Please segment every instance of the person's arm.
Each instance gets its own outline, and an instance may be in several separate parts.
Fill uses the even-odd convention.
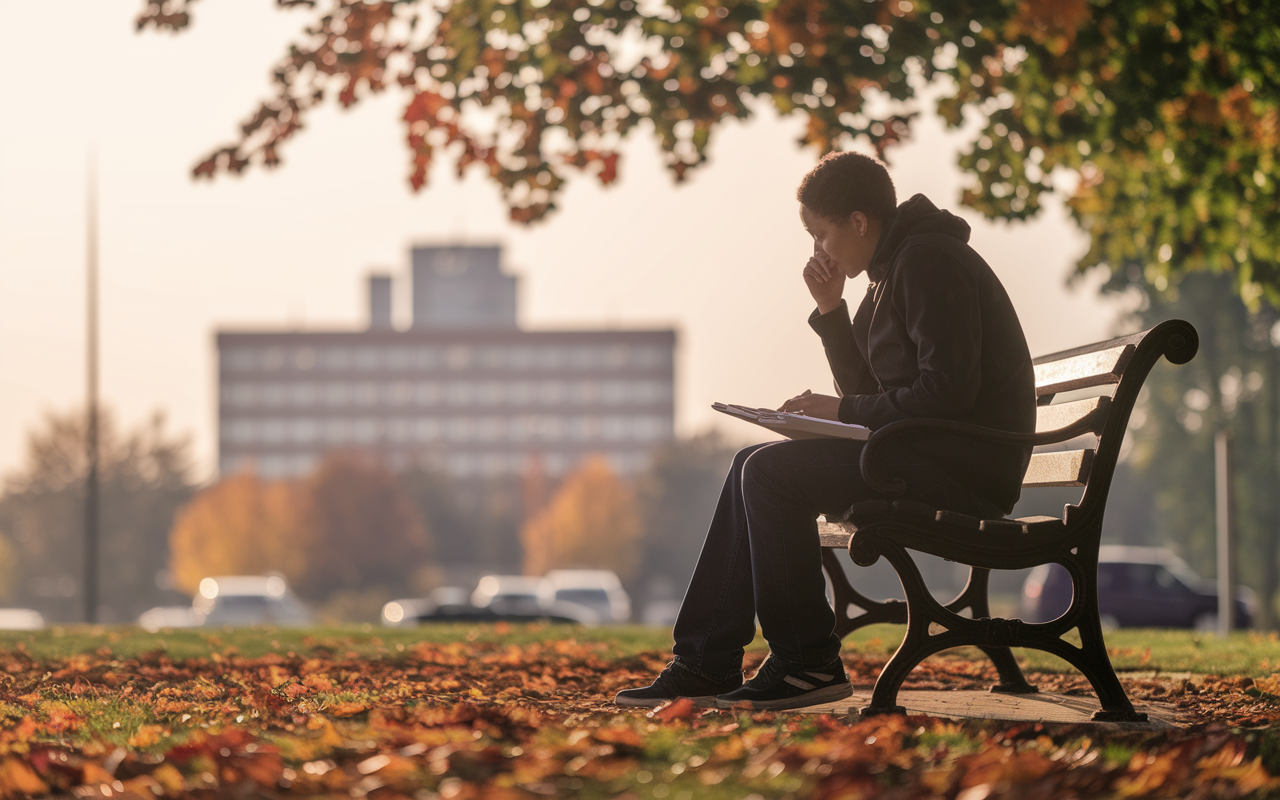
[[[980,391],[982,335],[979,289],[976,277],[946,252],[920,244],[900,255],[888,296],[881,301],[892,303],[906,324],[908,334],[915,346],[918,375],[911,385],[873,393],[846,394],[840,403],[839,421],[876,428],[900,419],[923,417],[953,419],[970,411]]]
[[[843,395],[878,392],[879,387],[855,341],[846,303],[842,300],[836,308],[824,314],[817,308],[809,317],[810,326],[819,336],[839,394]]]

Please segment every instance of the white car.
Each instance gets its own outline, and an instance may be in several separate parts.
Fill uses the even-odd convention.
[[[290,590],[283,577],[276,575],[262,576],[224,576],[203,578],[199,585],[199,593],[193,601],[193,610],[204,618],[204,626],[242,626],[262,624],[284,626],[302,626],[311,624],[313,620],[311,612]]]
[[[546,575],[539,596],[544,607],[573,605],[586,608],[594,612],[602,623],[621,623],[629,620],[631,616],[630,600],[617,575],[612,570],[582,569],[558,569],[549,571]]]
[[[183,628],[197,627],[203,624],[203,617],[190,605],[184,606],[164,606],[154,607],[141,614],[138,619],[138,624],[146,631],[154,633],[162,629]]]
[[[543,579],[535,577],[519,575],[486,575],[479,580],[477,587],[472,594],[471,602],[476,608],[489,609],[498,614],[537,615],[544,611],[545,607],[540,598],[543,587]]]
[[[37,630],[45,628],[45,621],[42,615],[34,609],[18,608],[0,608],[0,630]]]

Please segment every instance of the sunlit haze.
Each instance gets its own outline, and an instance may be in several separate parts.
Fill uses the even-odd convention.
[[[0,61],[0,475],[21,465],[27,431],[48,411],[79,407],[84,401],[85,183],[90,153],[97,159],[100,209],[102,399],[131,427],[157,409],[166,412],[173,429],[192,433],[201,477],[213,475],[216,419],[214,329],[357,329],[366,325],[364,276],[375,268],[397,276],[397,323],[408,322],[407,272],[411,243],[502,243],[507,271],[520,276],[520,323],[530,329],[668,326],[677,328],[677,431],[688,434],[715,424],[743,440],[755,434],[744,423],[715,419],[711,401],[772,405],[802,390],[828,391],[831,380],[817,339],[804,322],[813,305],[799,276],[812,247],[796,213],[795,186],[819,155],[796,146],[802,123],[766,113],[746,125],[730,125],[712,142],[711,161],[679,189],[660,165],[656,144],[639,130],[623,153],[620,182],[605,190],[587,175],[572,182],[549,220],[528,229],[509,224],[495,188],[475,172],[459,183],[446,163],[438,164],[425,191],[409,190],[400,95],[386,94],[344,113],[326,108],[283,153],[283,168],[195,184],[188,175],[198,156],[232,138],[236,126],[268,92],[269,70],[309,12],[279,12],[266,0],[219,0],[195,5],[195,25],[184,35],[134,34],[140,0],[69,0],[55,4],[2,1],[0,27],[9,34]],[[1118,306],[1098,299],[1095,280],[1068,291],[1064,279],[1086,244],[1056,204],[1031,225],[993,224],[962,210],[974,230],[972,242],[1005,283],[1021,316],[1034,354],[1107,336]],[[889,153],[901,200],[919,192],[956,211],[962,178],[952,164],[961,136],[945,135],[938,121],[926,119],[912,144]],[[852,282],[845,293],[855,303],[865,284]]]

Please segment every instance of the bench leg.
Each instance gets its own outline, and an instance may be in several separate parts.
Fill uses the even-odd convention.
[[[1079,608],[1076,617],[1076,628],[1082,641],[1075,658],[1067,659],[1083,673],[1093,687],[1102,708],[1092,718],[1097,721],[1132,722],[1145,722],[1149,717],[1144,713],[1136,712],[1120,682],[1108,655],[1101,625],[1097,594],[1097,545],[1090,548],[1080,548],[1081,556],[1073,560],[1075,568],[1073,577],[1073,584],[1078,594],[1072,603]]]
[[[916,665],[939,649],[931,639],[929,629],[934,617],[933,609],[939,605],[932,597],[917,566],[906,550],[894,544],[880,541],[880,552],[895,568],[907,599],[907,630],[899,647],[882,670],[875,684],[870,705],[859,710],[865,716],[895,713],[905,715],[905,708],[897,704],[897,695],[902,684]]]
[[[981,650],[994,663],[1000,677],[1000,683],[990,688],[991,692],[1010,694],[1027,694],[1038,693],[1038,688],[1027,682],[1010,649],[1002,646],[981,646]],[[967,608],[971,610],[973,619],[989,618],[989,578],[990,570],[971,566],[969,577],[965,587],[956,598],[945,606],[950,611],[957,613]]]
[[[822,563],[833,588],[833,602],[836,618],[835,635],[842,639],[853,631],[871,624],[881,623],[902,624],[907,621],[906,604],[899,600],[874,601],[856,591],[849,582],[835,551],[830,548],[823,548]],[[850,605],[863,610],[858,614],[850,614]]]

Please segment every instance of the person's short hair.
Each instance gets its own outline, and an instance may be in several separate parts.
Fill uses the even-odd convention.
[[[813,213],[825,218],[843,222],[854,212],[862,212],[869,217],[883,220],[893,213],[897,206],[895,188],[884,164],[875,158],[854,152],[833,152],[827,154],[802,180],[797,191],[797,199]]]

